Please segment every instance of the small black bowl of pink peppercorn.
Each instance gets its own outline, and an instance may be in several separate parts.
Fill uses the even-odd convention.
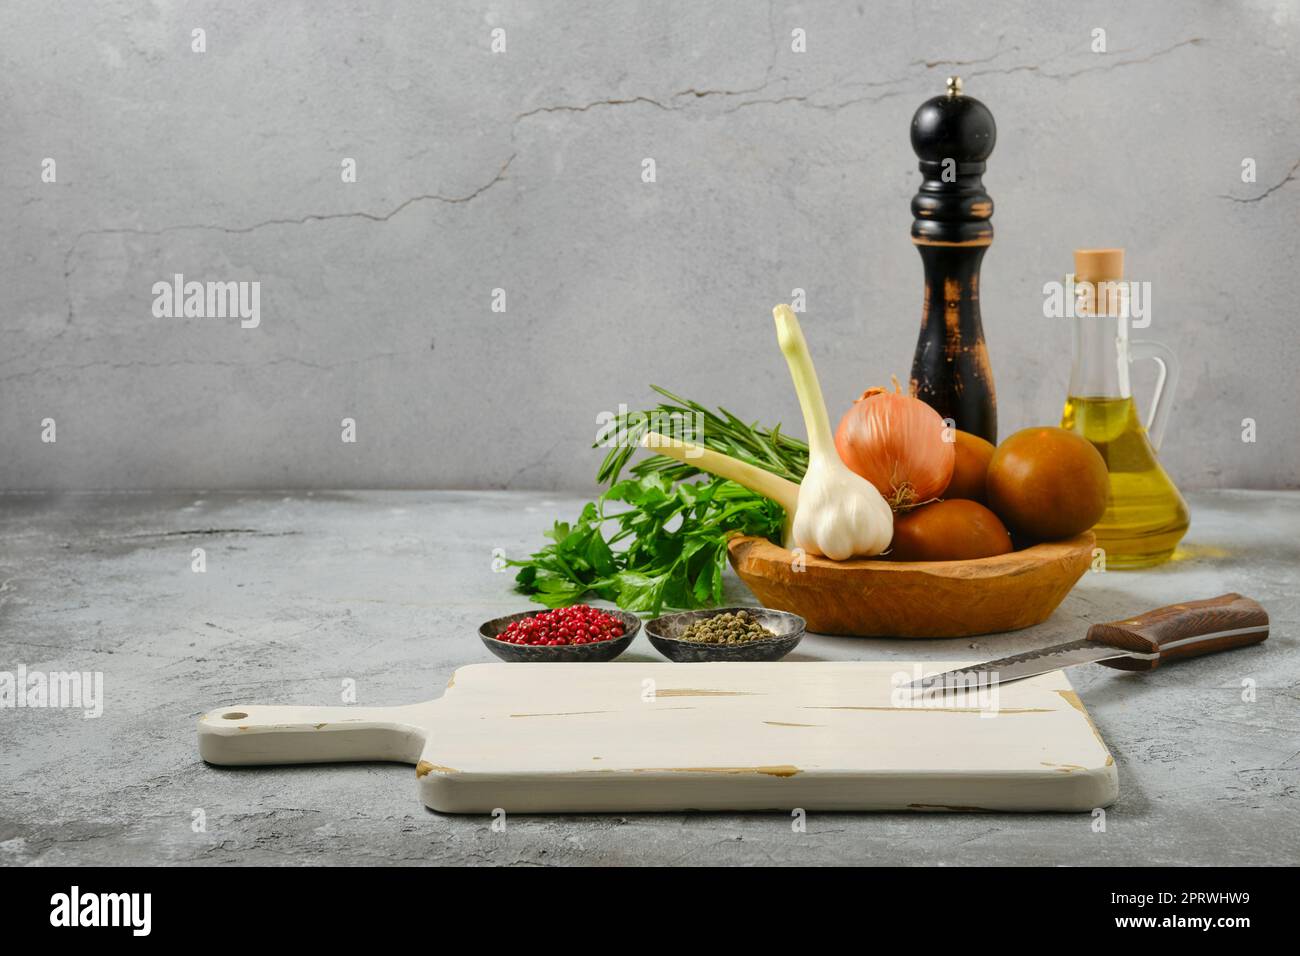
[[[485,646],[500,659],[509,662],[600,662],[614,660],[629,646],[641,628],[641,621],[636,615],[620,611],[597,609],[583,604],[565,608],[522,612],[488,621],[480,627],[479,634]]]

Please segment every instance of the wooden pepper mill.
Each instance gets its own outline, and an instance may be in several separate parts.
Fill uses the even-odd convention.
[[[924,264],[925,290],[922,324],[911,375],[911,393],[926,402],[960,429],[997,443],[996,398],[979,309],[979,272],[982,258],[992,239],[992,200],[984,191],[982,176],[996,140],[996,127],[991,113],[979,100],[963,95],[960,77],[950,77],[946,94],[924,102],[912,117],[911,140],[924,179],[912,202],[912,237]]]

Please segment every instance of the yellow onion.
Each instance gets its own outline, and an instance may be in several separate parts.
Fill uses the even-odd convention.
[[[954,433],[935,410],[920,400],[902,393],[895,377],[893,393],[879,386],[868,389],[842,417],[835,435],[835,445],[840,457],[847,467],[873,484],[895,511],[902,511],[938,498],[946,489],[952,477],[955,461]]]

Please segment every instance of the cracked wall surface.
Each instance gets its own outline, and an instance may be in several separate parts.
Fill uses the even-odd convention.
[[[598,412],[651,403],[649,383],[802,431],[768,311],[798,288],[807,290],[805,325],[833,415],[869,386],[908,373],[921,313],[921,266],[909,239],[910,199],[920,180],[907,139],[911,112],[954,72],[995,114],[1000,135],[984,181],[995,202],[995,240],[982,269],[981,298],[1004,433],[1059,417],[1069,369],[1069,325],[1042,317],[1042,285],[1069,272],[1074,247],[1125,245],[1131,277],[1153,283],[1154,321],[1141,335],[1172,345],[1183,364],[1165,463],[1181,486],[1295,487],[1300,482],[1294,248],[1300,215],[1300,8],[1289,2],[1097,4],[772,3],[502,4],[274,6],[58,2],[0,10],[6,132],[0,139],[0,235],[7,302],[0,330],[0,489],[379,487],[588,488],[601,456],[591,449]],[[151,286],[179,272],[188,279],[261,282],[261,324],[153,317]],[[340,442],[342,418],[356,419],[357,443]],[[1153,376],[1137,369],[1134,389],[1144,402]],[[190,52],[193,28],[207,30],[207,52]],[[793,28],[807,31],[807,53],[790,51]],[[340,181],[343,158],[357,160],[357,182]],[[1090,52],[1096,27],[1107,30],[1107,53]],[[506,30],[506,53],[491,53],[492,29]],[[57,182],[41,182],[43,158],[57,161]],[[44,418],[57,421],[57,443],[41,442]],[[656,159],[657,182],[641,182],[644,158]],[[1257,442],[1241,442],[1244,418],[1256,421]],[[1257,181],[1241,182],[1243,159],[1256,161]],[[507,312],[492,312],[493,289],[505,289]]]

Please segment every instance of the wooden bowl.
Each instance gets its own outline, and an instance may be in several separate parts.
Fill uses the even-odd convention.
[[[729,560],[739,576],[764,605],[805,617],[809,631],[826,634],[916,638],[965,637],[1024,628],[1046,621],[1089,566],[1096,538],[1090,531],[1078,536],[990,558],[947,562],[898,562],[868,559],[837,562],[814,556],[802,557],[802,570],[796,570],[795,554],[762,538],[738,536],[729,543]]]

